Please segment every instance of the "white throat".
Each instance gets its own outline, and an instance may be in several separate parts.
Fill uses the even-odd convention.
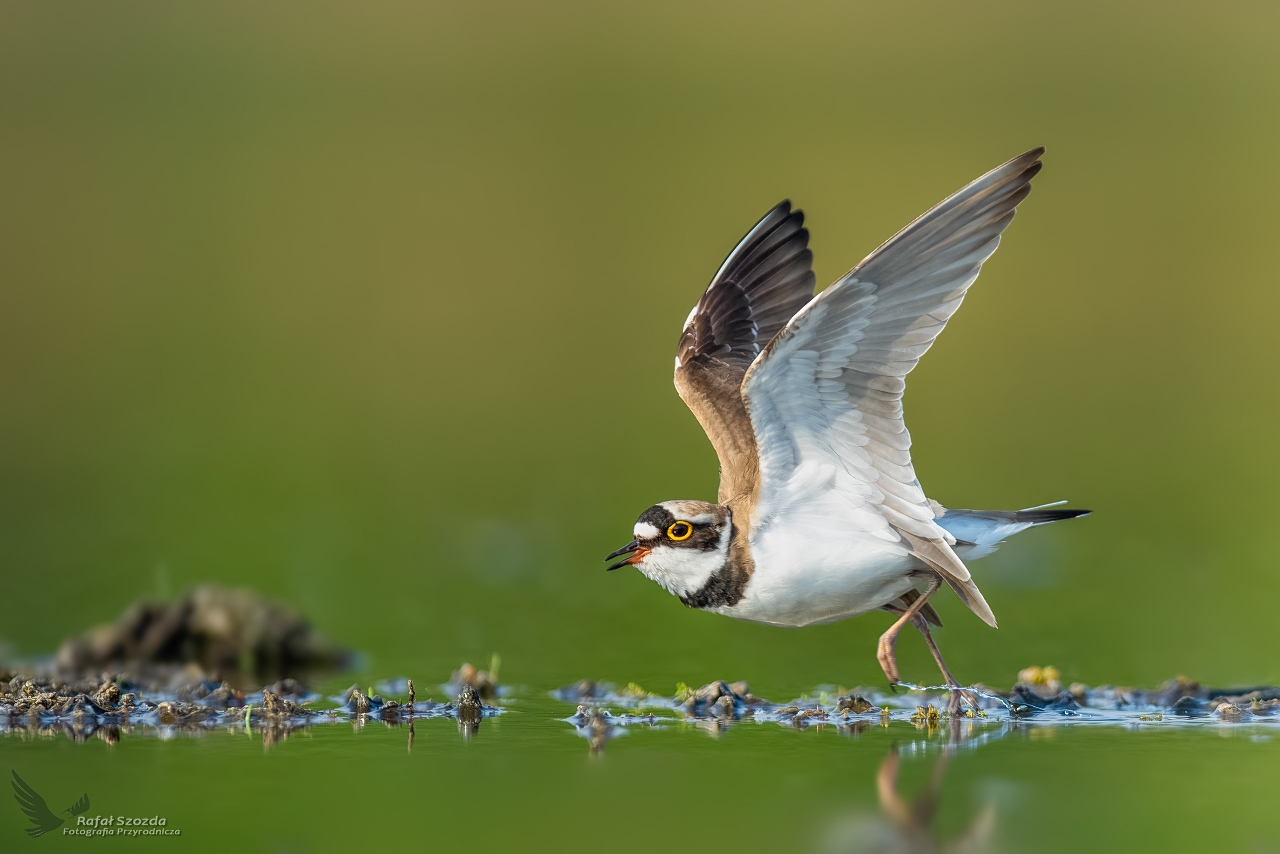
[[[716,550],[709,551],[665,545],[658,545],[640,562],[634,565],[644,576],[656,582],[670,593],[680,597],[688,596],[704,587],[714,574],[727,563],[732,526],[726,523]]]

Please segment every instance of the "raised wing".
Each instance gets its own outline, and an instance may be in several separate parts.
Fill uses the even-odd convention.
[[[902,401],[906,377],[954,314],[1030,188],[1030,180],[1040,169],[1041,148],[1012,160],[971,183],[910,224],[808,304],[766,348],[747,372],[742,389],[759,448],[760,488],[755,527],[760,532],[789,508],[802,508],[806,497],[836,487],[864,525],[872,517],[875,535],[905,542],[910,552],[944,576],[966,604],[988,624],[995,626],[995,617],[952,547],[954,538],[934,522],[934,513],[918,482],[910,458],[910,437],[903,420]]]
[[[15,770],[10,770],[14,779],[10,782],[21,810],[31,822],[32,826],[24,829],[30,837],[37,837],[63,824],[63,820],[52,813],[43,798],[18,775]]]
[[[777,332],[812,298],[814,282],[811,253],[801,211],[793,211],[786,200],[767,213],[728,255],[685,323],[678,346],[675,374],[676,389],[701,423],[716,450],[721,464],[720,500],[723,504],[738,496],[753,493],[758,482],[754,436],[741,397],[741,384],[746,369]]]

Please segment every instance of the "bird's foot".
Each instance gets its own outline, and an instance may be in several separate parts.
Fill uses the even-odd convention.
[[[879,641],[877,653],[877,659],[890,685],[894,687],[900,680],[894,650],[897,635],[890,637],[887,632]]]
[[[949,683],[948,712],[954,717],[964,717],[964,704],[967,703],[976,712],[980,709],[979,702],[976,694],[956,683]]]

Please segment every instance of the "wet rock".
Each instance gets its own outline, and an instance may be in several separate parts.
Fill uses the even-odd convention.
[[[80,693],[73,697],[64,698],[55,705],[55,713],[64,716],[70,716],[78,718],[83,718],[87,717],[97,719],[111,715],[115,712],[116,707],[106,708],[84,693]]]
[[[374,704],[370,697],[361,692],[354,685],[347,691],[348,701],[341,707],[346,711],[357,714],[369,714],[374,708]]]
[[[1177,714],[1187,716],[1202,716],[1207,714],[1207,703],[1197,697],[1190,695],[1179,697],[1172,705],[1172,710]]]
[[[1028,707],[1024,714],[1036,712],[1074,712],[1080,707],[1073,693],[1062,689],[1058,694],[1046,696],[1047,686],[1041,686],[1040,691],[1024,683],[1019,682],[1007,697],[1012,703]]]
[[[866,714],[878,711],[878,708],[860,695],[852,694],[847,695],[836,698],[836,710],[839,712],[846,712],[852,714]]]
[[[728,683],[721,681],[716,681],[703,686],[696,690],[694,696],[694,700],[699,703],[713,703],[723,696],[733,697],[734,693]]]
[[[1220,701],[1214,710],[1220,719],[1230,721],[1237,721],[1241,720],[1242,714],[1242,709],[1234,704],[1226,701]]]
[[[120,704],[121,692],[119,686],[113,681],[107,681],[102,684],[94,694],[94,699],[100,706],[113,709]]]
[[[456,711],[459,721],[476,722],[483,716],[483,706],[479,692],[473,687],[465,686],[457,697]]]
[[[745,713],[748,705],[760,705],[764,702],[751,695],[746,682],[730,684],[721,679],[693,689],[683,683],[678,684],[674,702],[683,706],[686,714],[692,717],[738,717]]]
[[[305,716],[310,714],[309,710],[302,706],[284,698],[268,689],[263,689],[263,701],[260,707],[252,711],[265,717],[278,718]]]

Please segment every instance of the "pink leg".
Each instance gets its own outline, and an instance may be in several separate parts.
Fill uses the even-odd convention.
[[[878,644],[877,658],[890,684],[895,686],[900,680],[894,651],[898,635],[905,624],[914,621],[921,610],[931,597],[941,586],[941,579],[935,576],[930,582],[928,589],[913,602],[881,637]]]

